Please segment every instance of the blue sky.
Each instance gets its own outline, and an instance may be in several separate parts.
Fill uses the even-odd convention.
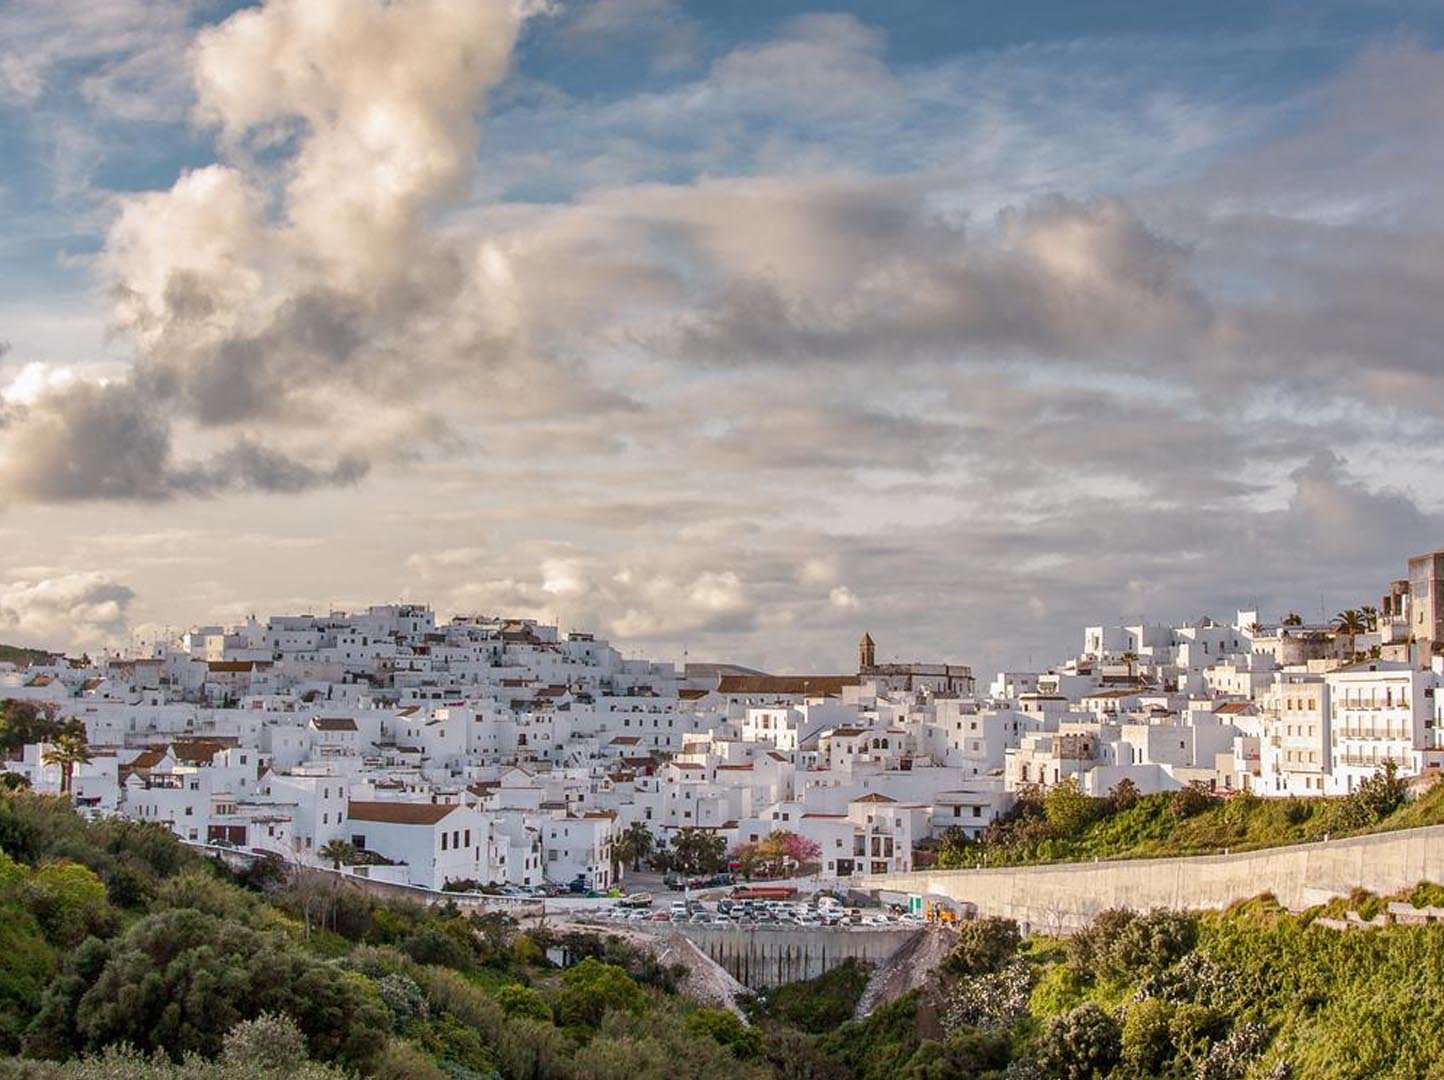
[[[1441,541],[1440,182],[1444,159],[1444,9],[1433,3],[1278,4],[686,3],[675,0],[467,0],[274,0],[247,6],[195,0],[11,0],[0,12],[0,384],[5,394],[0,442],[0,637],[95,646],[161,627],[261,611],[392,598],[559,618],[663,655],[704,653],[772,668],[836,666],[865,625],[889,655],[945,655],[987,668],[1069,648],[1080,624],[1144,612],[1159,617],[1371,601],[1410,552]]]

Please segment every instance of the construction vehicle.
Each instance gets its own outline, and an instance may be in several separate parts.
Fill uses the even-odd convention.
[[[931,925],[955,926],[958,921],[958,914],[951,901],[943,899],[927,899],[924,904],[924,922]]]

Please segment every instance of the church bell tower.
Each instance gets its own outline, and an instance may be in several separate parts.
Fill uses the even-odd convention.
[[[859,671],[865,671],[875,666],[875,643],[866,631],[859,642]]]

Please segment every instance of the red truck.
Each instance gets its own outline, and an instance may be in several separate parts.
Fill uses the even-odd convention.
[[[796,887],[782,886],[758,886],[736,887],[731,894],[732,900],[791,900],[797,895],[798,891]]]

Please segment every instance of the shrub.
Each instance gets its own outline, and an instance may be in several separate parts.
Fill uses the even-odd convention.
[[[1125,812],[1137,805],[1141,796],[1138,787],[1130,778],[1124,777],[1117,782],[1109,792],[1106,798],[1106,805],[1109,812],[1116,813]]]
[[[142,1051],[161,1049],[177,1057],[193,1052],[212,1057],[220,1050],[224,1034],[239,1022],[266,1013],[284,1013],[299,1025],[315,1055],[360,1064],[378,1050],[388,1022],[384,1011],[367,992],[364,980],[308,956],[279,935],[266,935],[190,908],[149,915],[112,942],[89,942],[75,953],[64,977],[52,983],[27,1041],[38,1053],[59,1054],[127,1042]]]
[[[813,979],[786,984],[772,989],[749,1004],[749,1010],[755,1016],[779,1020],[812,1034],[825,1033],[852,1019],[858,1003],[870,977],[872,966],[864,961],[850,958],[836,967]]]
[[[639,1014],[647,1010],[647,996],[622,968],[588,958],[564,972],[562,979],[563,987],[557,998],[557,1010],[560,1021],[565,1025],[597,1026],[608,1011],[623,1011]]]
[[[469,971],[475,966],[473,954],[456,936],[435,927],[429,926],[418,930],[406,938],[401,945],[402,950],[418,964],[442,966],[461,971]]]
[[[1197,920],[1186,914],[1159,909],[1141,917],[1125,909],[1111,909],[1099,914],[1091,927],[1073,936],[1068,943],[1069,966],[1080,975],[1117,983],[1127,982],[1140,976],[1163,971],[1192,949],[1197,937]]]
[[[953,1034],[964,1028],[974,1028],[984,1031],[996,1031],[1008,1028],[1028,1014],[1030,992],[1033,984],[1033,969],[1024,961],[1016,958],[1000,970],[959,979],[939,990],[937,997],[939,1019],[945,1031]]]
[[[929,1040],[922,1043],[901,1072],[899,1080],[974,1080],[985,1076],[992,1077],[1009,1063],[1011,1046],[1005,1035],[963,1030],[941,1042]]]
[[[1169,809],[1173,819],[1181,821],[1197,816],[1210,808],[1214,800],[1207,787],[1198,781],[1193,781],[1172,794],[1169,804]]]
[[[941,963],[940,971],[956,977],[984,974],[1001,970],[1016,954],[1022,939],[1018,925],[1015,920],[993,917],[962,923],[959,928],[957,943]]]
[[[552,1018],[552,1010],[542,995],[535,990],[519,984],[510,984],[500,987],[495,994],[496,1001],[508,1016],[522,1016],[549,1022]]]
[[[1170,1028],[1175,1006],[1159,998],[1150,998],[1132,1004],[1126,1012],[1121,1031],[1121,1064],[1127,1075],[1141,1079],[1163,1075],[1176,1053]]]
[[[1063,1080],[1092,1080],[1106,1076],[1121,1059],[1121,1032],[1118,1022],[1096,1004],[1087,1003],[1067,1015],[1050,1021],[1039,1041],[1037,1060],[1045,1075]]]
[[[720,1044],[729,1048],[737,1058],[748,1060],[760,1057],[762,1049],[762,1039],[759,1032],[746,1026],[734,1013],[725,1009],[699,1008],[689,1013],[685,1019],[686,1029],[696,1035],[708,1037]]]
[[[1070,838],[1078,835],[1100,816],[1104,808],[1100,800],[1096,800],[1082,792],[1075,778],[1069,777],[1048,789],[1043,798],[1043,811],[1049,825],[1059,837]]]

